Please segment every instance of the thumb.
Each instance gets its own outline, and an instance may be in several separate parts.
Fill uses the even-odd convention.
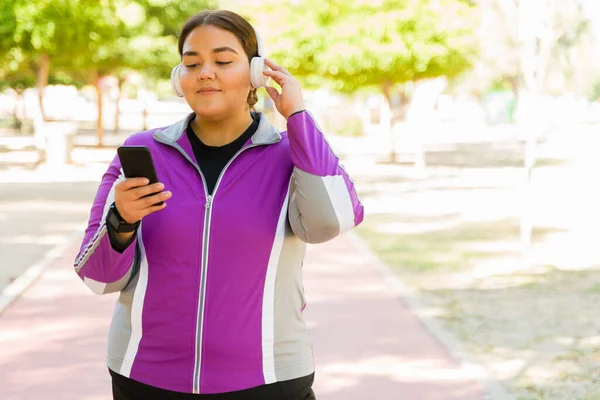
[[[267,87],[266,86],[266,90],[270,97],[275,101],[276,99],[279,95],[278,90],[273,87],[269,87],[271,86]]]

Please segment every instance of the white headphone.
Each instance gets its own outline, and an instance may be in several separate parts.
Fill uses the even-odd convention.
[[[264,45],[261,37],[254,27],[253,28],[257,39],[258,47],[258,56],[251,59],[250,71],[251,83],[253,88],[256,89],[267,86],[270,80],[270,77],[264,75],[262,71],[269,70],[264,61]],[[173,90],[178,97],[183,97],[183,93],[180,82],[180,71],[183,64],[180,63],[172,69],[171,76],[171,84]]]

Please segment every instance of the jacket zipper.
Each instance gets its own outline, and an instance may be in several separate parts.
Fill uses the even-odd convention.
[[[195,352],[195,359],[193,377],[193,394],[199,394],[199,381],[201,350],[203,314],[204,306],[205,274],[205,260],[207,253],[208,240],[207,236],[210,226],[208,221],[210,208],[212,200],[212,196],[208,193],[208,189],[205,177],[203,175],[200,168],[177,143],[174,144],[155,137],[155,140],[175,148],[195,167],[199,174],[203,183],[204,191],[207,197],[205,216],[203,231],[203,240],[200,258],[201,263],[200,282],[200,289],[196,325]]]
[[[250,145],[241,149],[229,160],[220,173],[211,195],[207,195],[205,207],[206,209],[203,235],[202,258],[201,295],[199,305],[198,322],[196,349],[196,354],[194,374],[193,391],[196,394],[200,394],[200,370],[202,358],[202,351],[203,321],[205,302],[205,290],[206,292],[209,247],[210,231],[212,212],[212,208],[217,191],[222,178],[225,172],[229,166],[239,154],[246,150],[261,145]]]
[[[196,325],[195,361],[194,365],[193,392],[195,394],[200,394],[200,371],[202,352],[203,322],[206,282],[208,262],[209,232],[210,232],[210,219],[212,208],[212,200],[213,196],[209,194],[207,188],[205,188],[207,194],[205,206],[205,217],[203,231],[203,240],[201,256],[200,292]]]
[[[176,148],[185,158],[195,166],[202,179],[206,195],[205,212],[205,217],[203,231],[203,239],[201,261],[200,290],[200,296],[197,316],[196,333],[196,349],[193,379],[193,394],[200,394],[200,370],[202,358],[202,345],[203,319],[205,303],[206,280],[208,264],[208,258],[209,236],[213,201],[222,178],[229,165],[244,151],[251,148],[275,143],[276,141],[266,143],[250,145],[239,150],[228,162],[222,170],[213,189],[212,195],[208,193],[206,181],[198,165],[194,163],[184,150],[177,144],[168,143],[155,138],[158,141]]]

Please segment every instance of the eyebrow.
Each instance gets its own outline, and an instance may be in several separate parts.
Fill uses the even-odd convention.
[[[238,52],[233,49],[233,48],[225,46],[226,47],[221,47],[213,49],[212,51],[213,53],[232,52],[236,54],[237,56]],[[187,51],[183,53],[183,56],[198,56],[199,54],[198,52],[194,51]]]

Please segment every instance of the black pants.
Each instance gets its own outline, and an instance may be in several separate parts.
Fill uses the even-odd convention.
[[[219,394],[192,394],[176,392],[158,388],[128,378],[116,373],[109,369],[112,380],[113,400],[316,400],[312,387],[314,380],[314,374],[292,380],[274,383],[244,390]]]

